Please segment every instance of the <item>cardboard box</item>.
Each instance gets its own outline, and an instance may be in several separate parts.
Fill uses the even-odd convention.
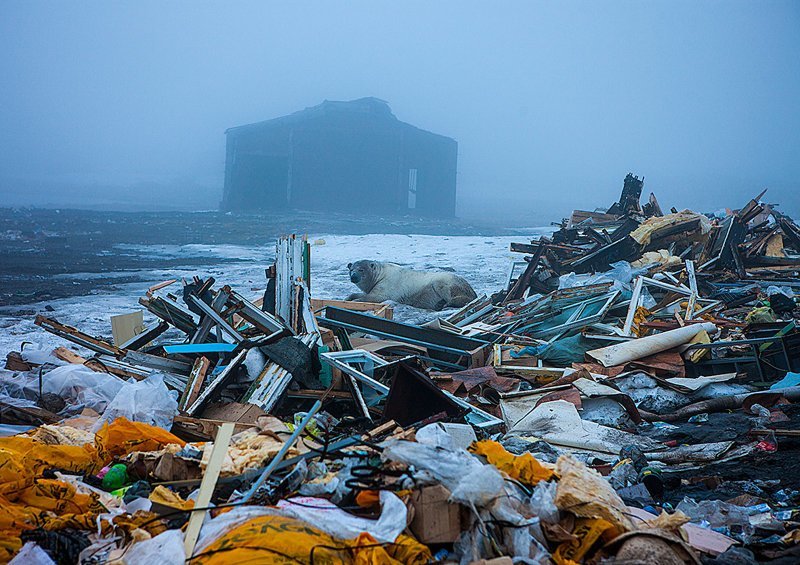
[[[460,504],[447,502],[451,492],[441,485],[425,486],[413,493],[410,502],[414,513],[410,529],[417,539],[424,544],[447,543],[452,543],[458,538],[462,531],[462,523],[467,524],[468,518],[465,514],[465,510]]]

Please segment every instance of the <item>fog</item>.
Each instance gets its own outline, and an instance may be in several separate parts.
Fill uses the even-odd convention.
[[[654,190],[665,209],[674,206],[708,210],[741,205],[762,189],[788,213],[800,213],[800,7],[797,2],[418,2],[53,2],[3,1],[0,5],[0,204],[122,209],[214,209],[222,198],[225,128],[283,115],[328,100],[348,100],[372,95],[387,101],[399,119],[459,141],[458,214],[510,222],[543,221],[560,217],[575,207],[588,208],[612,204],[628,171],[645,177],[645,194]]]

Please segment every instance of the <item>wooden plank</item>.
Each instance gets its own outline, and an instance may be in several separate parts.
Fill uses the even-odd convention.
[[[65,347],[61,346],[53,350],[53,355],[59,359],[67,362],[73,364],[85,364],[86,360],[87,359],[70,350]]]
[[[344,391],[335,391],[302,389],[295,391],[287,391],[286,396],[290,398],[303,398],[316,399],[329,398],[352,399],[352,394]]]
[[[361,302],[341,300],[315,299],[311,297],[311,306],[314,312],[318,313],[325,308],[329,306],[363,312],[370,312],[375,316],[390,320],[393,319],[393,307],[387,304],[370,302]]]
[[[145,328],[144,331],[118,346],[122,349],[127,349],[138,350],[150,343],[170,328],[170,324],[160,319],[159,321]]]
[[[577,226],[588,219],[592,219],[592,225],[607,223],[614,223],[620,220],[618,215],[582,210],[575,209],[572,213],[566,228],[573,228]]]
[[[784,249],[783,236],[779,233],[775,233],[766,240],[765,247],[765,255],[771,257],[784,257]]]
[[[234,424],[227,422],[220,426],[215,439],[209,462],[202,479],[201,484],[195,504],[197,510],[193,510],[185,534],[185,552],[188,557],[192,556],[206,512],[218,480],[222,465],[227,454],[228,446],[234,431]]]
[[[205,341],[198,338],[198,335],[209,317],[211,319],[208,323],[209,327],[215,323],[218,327],[217,332],[218,341],[222,339],[220,331],[220,327],[238,343],[245,339],[212,307],[208,305],[202,300],[193,295],[189,295],[186,299],[202,311],[205,315],[197,332],[192,338],[192,342],[195,343]],[[220,289],[220,294],[224,291]]]
[[[525,292],[530,285],[530,282],[541,260],[543,254],[547,247],[545,243],[540,242],[528,264],[523,272],[509,290],[507,295],[504,301],[507,302],[522,298]]]
[[[516,243],[512,242],[510,245],[510,251],[513,252],[518,253],[533,254],[537,252],[540,247],[541,243],[530,244],[520,243]]]
[[[190,344],[204,343],[207,339],[209,334],[215,323],[215,319],[208,315],[203,316],[197,330],[190,340]],[[210,306],[213,311],[218,313],[221,312],[230,294],[223,288],[214,296]],[[201,300],[194,296],[191,298]],[[218,332],[217,338],[220,337]]]
[[[33,425],[46,424],[54,424],[60,421],[62,417],[46,410],[40,408],[30,407],[19,407],[0,401],[0,417],[4,423],[12,422],[20,422],[29,423]]]
[[[176,415],[173,421],[172,433],[177,435],[192,436],[192,441],[208,441],[212,439],[219,433],[219,429],[223,424],[230,423],[234,423],[234,434],[254,427],[254,424],[246,422],[227,422],[222,420],[190,417],[186,416]]]
[[[11,351],[6,356],[5,370],[25,372],[32,370],[36,366],[40,366],[39,364],[29,363],[23,359],[21,352]]]
[[[157,296],[149,298],[140,297],[138,303],[159,318],[175,327],[188,335],[193,335],[197,330],[197,325],[193,313],[172,300]]]
[[[160,289],[178,282],[178,279],[170,279],[157,284],[150,287],[147,292],[149,294],[154,292]]]

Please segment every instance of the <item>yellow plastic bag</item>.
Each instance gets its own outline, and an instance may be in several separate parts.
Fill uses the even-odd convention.
[[[106,423],[95,435],[95,444],[99,459],[105,464],[116,457],[121,457],[135,451],[156,451],[170,444],[177,444],[184,447],[185,442],[171,433],[161,428],[143,423],[130,421],[125,418],[118,418],[110,424]]]
[[[576,520],[575,527],[572,533],[578,539],[570,541],[566,541],[560,544],[552,556],[554,561],[559,565],[569,565],[573,563],[580,562],[590,549],[605,532],[614,530],[614,526],[608,522],[602,519],[588,519],[585,518]]]
[[[188,510],[194,507],[194,500],[185,500],[176,493],[159,484],[150,494],[149,499],[153,502],[181,510]]]
[[[99,504],[98,496],[78,493],[74,486],[64,482],[50,479],[37,479],[30,485],[0,496],[0,563],[9,560],[20,548],[22,544],[19,536],[22,531],[39,527],[47,529],[58,529],[64,527],[83,529],[92,529],[94,525],[94,518],[105,509]]]
[[[554,471],[544,465],[528,453],[518,456],[512,454],[507,451],[497,442],[489,440],[483,440],[472,444],[469,448],[471,452],[485,457],[488,462],[499,470],[504,472],[509,476],[527,485],[536,485],[540,480],[549,481],[555,476]]]
[[[43,471],[53,468],[81,474],[95,473],[113,459],[137,450],[156,450],[173,443],[184,445],[183,441],[164,429],[119,418],[110,424],[106,424],[95,436],[95,443],[82,446],[50,444],[42,443],[24,435],[0,438],[0,562],[9,561],[22,545],[19,536],[22,531],[39,527],[54,529],[69,527],[80,529],[93,529],[96,516],[105,510],[96,495],[78,493],[73,485],[61,481],[41,478]]]
[[[81,473],[92,466],[95,462],[95,454],[93,450],[84,446],[72,446],[50,445],[37,442],[26,436],[0,437],[0,494],[15,491],[30,485],[37,476],[45,469],[54,468]]]

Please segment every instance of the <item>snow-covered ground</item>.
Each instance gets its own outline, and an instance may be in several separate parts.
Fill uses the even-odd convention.
[[[261,297],[265,284],[264,269],[274,259],[274,247],[223,245],[168,245],[138,246],[126,245],[126,251],[151,257],[178,258],[208,258],[208,266],[202,270],[193,267],[118,273],[122,276],[138,275],[142,282],[119,284],[113,291],[0,309],[0,360],[10,351],[18,349],[23,341],[32,342],[28,347],[49,349],[68,343],[35,326],[33,322],[36,313],[41,313],[93,335],[110,338],[110,316],[141,310],[137,301],[151,285],[172,278],[188,278],[196,274],[203,277],[212,276],[221,284],[228,284],[246,296]],[[467,279],[479,294],[495,292],[504,286],[513,260],[521,260],[521,255],[509,253],[509,244],[513,241],[526,241],[551,230],[532,228],[528,234],[509,236],[448,236],[371,234],[367,235],[308,235],[312,245],[312,293],[315,298],[341,299],[359,290],[349,281],[346,264],[361,259],[371,259],[395,262],[418,269],[451,269]],[[395,318],[403,321],[418,322],[430,319],[437,314],[396,305]],[[64,285],[76,279],[89,279],[98,275],[86,273],[59,276]],[[153,317],[145,310],[145,323],[152,321]],[[54,311],[44,311],[49,305]]]

